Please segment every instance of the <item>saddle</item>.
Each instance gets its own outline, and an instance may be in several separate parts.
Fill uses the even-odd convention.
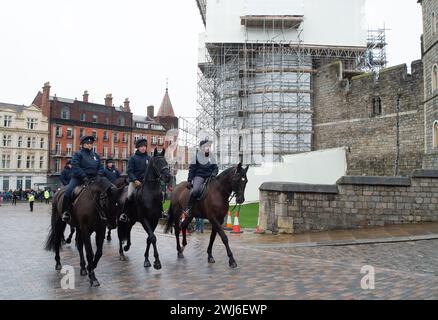
[[[84,191],[85,187],[85,185],[83,184],[79,186],[78,186],[73,190],[71,203],[74,204],[76,203],[76,201],[81,193]]]
[[[201,190],[198,197],[197,196],[196,201],[202,201],[206,196],[208,192],[208,186],[212,179],[212,177],[210,177],[206,179],[202,185]]]

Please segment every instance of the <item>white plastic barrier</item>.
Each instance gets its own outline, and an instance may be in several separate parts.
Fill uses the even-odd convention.
[[[346,174],[347,169],[346,152],[346,148],[336,148],[299,154],[286,156],[284,158],[284,163],[266,164],[259,167],[250,167],[247,174],[248,182],[245,193],[245,203],[259,202],[259,188],[262,183],[267,182],[287,182],[317,184],[335,184],[338,179]],[[187,180],[188,170],[179,170],[176,177],[177,183]]]

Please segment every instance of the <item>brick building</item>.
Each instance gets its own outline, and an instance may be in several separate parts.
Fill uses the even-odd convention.
[[[438,92],[438,2],[435,0],[419,0],[418,3],[422,4],[423,20],[422,53],[422,58],[424,66],[424,97],[425,119],[425,142],[423,146],[425,154],[423,164],[424,169],[438,169]]]
[[[84,92],[82,101],[62,98],[50,95],[50,84],[46,82],[42,92],[38,92],[33,103],[41,108],[44,115],[48,117],[50,125],[49,134],[49,166],[48,173],[50,181],[57,182],[59,175],[66,163],[80,147],[80,138],[84,135],[92,135],[96,137],[95,150],[104,160],[111,156],[114,160],[115,164],[121,172],[126,172],[127,162],[132,150],[132,115],[130,111],[129,100],[125,99],[124,106],[117,107],[113,106],[113,98],[111,94],[106,95],[104,104],[89,103],[89,95],[87,91]]]
[[[416,169],[421,168],[424,151],[424,132],[423,91],[423,66],[421,61],[414,61],[409,75],[406,65],[400,65],[381,70],[377,77],[372,73],[366,73],[351,77],[343,71],[341,63],[336,62],[323,67],[317,71],[313,80],[314,96],[314,111],[313,122],[314,130],[312,146],[314,150],[319,150],[343,146],[348,147],[347,160],[347,175],[393,175],[397,151],[397,116],[399,116],[399,131],[400,153],[398,174],[405,175]],[[400,112],[396,109],[398,96],[400,99]]]
[[[166,130],[163,125],[154,120],[154,106],[147,106],[147,116],[134,115],[133,118],[132,141],[132,150],[135,150],[135,144],[138,139],[143,138],[147,139],[147,152],[149,155],[153,155],[154,149],[157,148],[160,152],[163,148],[167,148],[167,144],[165,140]]]

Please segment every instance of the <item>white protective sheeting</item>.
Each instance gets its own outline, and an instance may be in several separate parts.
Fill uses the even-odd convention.
[[[317,184],[335,184],[338,179],[346,174],[347,170],[346,153],[346,148],[336,148],[299,154],[286,156],[284,158],[284,163],[267,164],[260,167],[250,167],[248,174],[248,183],[246,188],[245,197],[246,203],[255,202],[259,202],[259,188],[262,183],[267,182],[287,182]],[[176,179],[177,183],[187,180],[188,170],[180,170],[177,174]]]
[[[207,2],[206,43],[244,43],[246,39],[250,42],[261,42],[273,39],[285,41],[297,41],[298,32],[292,28],[281,34],[276,30],[264,30],[250,27],[246,35],[245,27],[241,25],[241,16],[250,15],[304,15],[304,21],[301,26],[303,30],[301,37],[304,43],[309,45],[338,46],[366,46],[365,0],[272,0],[268,1],[260,0],[215,0]]]

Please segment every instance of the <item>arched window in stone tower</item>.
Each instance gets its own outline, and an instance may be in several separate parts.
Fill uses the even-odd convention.
[[[435,121],[433,125],[433,148],[438,148],[438,121]]]
[[[372,101],[373,101],[373,113],[372,111],[373,116],[377,116],[382,114],[382,107],[381,98],[379,97],[374,97]]]
[[[438,87],[438,65],[436,64],[435,64],[432,69],[432,91],[434,92]]]

